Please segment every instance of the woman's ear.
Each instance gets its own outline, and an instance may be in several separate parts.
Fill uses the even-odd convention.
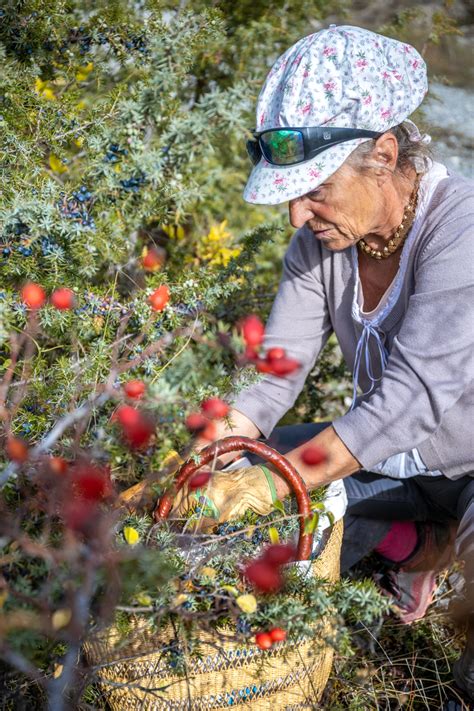
[[[398,143],[396,137],[390,132],[386,132],[376,140],[374,151],[374,156],[375,160],[383,169],[388,170],[391,174],[395,170],[398,158]]]

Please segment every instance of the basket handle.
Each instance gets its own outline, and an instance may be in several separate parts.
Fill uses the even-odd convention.
[[[213,443],[200,451],[198,461],[188,460],[181,467],[176,476],[174,484],[175,490],[179,491],[188,479],[201,467],[221,455],[229,452],[245,450],[255,453],[274,466],[291,487],[296,497],[300,519],[300,530],[297,551],[297,560],[307,560],[311,556],[313,535],[305,532],[305,525],[311,515],[310,500],[303,480],[297,471],[283,455],[264,443],[244,436],[230,436]],[[171,493],[167,491],[158,501],[154,511],[154,519],[157,521],[168,518],[173,503]]]

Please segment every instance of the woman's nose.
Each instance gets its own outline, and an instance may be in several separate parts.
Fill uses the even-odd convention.
[[[304,196],[293,200],[289,201],[289,219],[292,226],[296,228],[302,227],[310,218],[314,216],[314,213]]]

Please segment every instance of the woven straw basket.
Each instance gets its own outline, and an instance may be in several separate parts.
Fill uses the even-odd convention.
[[[265,651],[258,649],[255,644],[238,641],[230,630],[206,631],[200,634],[200,658],[184,653],[186,675],[175,674],[167,661],[166,651],[175,638],[174,630],[168,628],[152,633],[146,621],[137,617],[125,642],[115,627],[98,634],[84,645],[87,657],[97,668],[98,679],[112,711],[138,710],[149,711],[204,711],[234,707],[267,711],[294,711],[313,708],[320,698],[328,680],[333,661],[333,647],[326,641],[333,629],[331,617],[319,625],[314,638],[305,638],[280,643]],[[181,468],[175,483],[178,489],[196,469],[223,452],[244,449],[253,451],[274,464],[293,487],[302,516],[298,552],[299,560],[309,559],[313,536],[304,533],[305,518],[310,514],[309,499],[302,480],[294,468],[278,453],[266,445],[243,437],[228,437],[203,451],[199,464],[188,462]],[[322,552],[311,565],[313,574],[332,582],[338,581],[343,526],[340,520],[332,527]],[[167,517],[172,502],[165,494],[155,512],[155,519]]]

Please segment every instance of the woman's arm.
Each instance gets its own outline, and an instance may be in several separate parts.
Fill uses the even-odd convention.
[[[313,438],[285,455],[286,459],[294,466],[302,477],[308,490],[312,489],[335,480],[349,476],[360,469],[361,465],[351,453],[332,427],[330,425]],[[319,465],[308,465],[303,462],[301,455],[308,446],[316,446],[325,452],[327,456],[326,461]],[[280,499],[291,492],[285,481],[275,473],[274,478],[277,494]]]

